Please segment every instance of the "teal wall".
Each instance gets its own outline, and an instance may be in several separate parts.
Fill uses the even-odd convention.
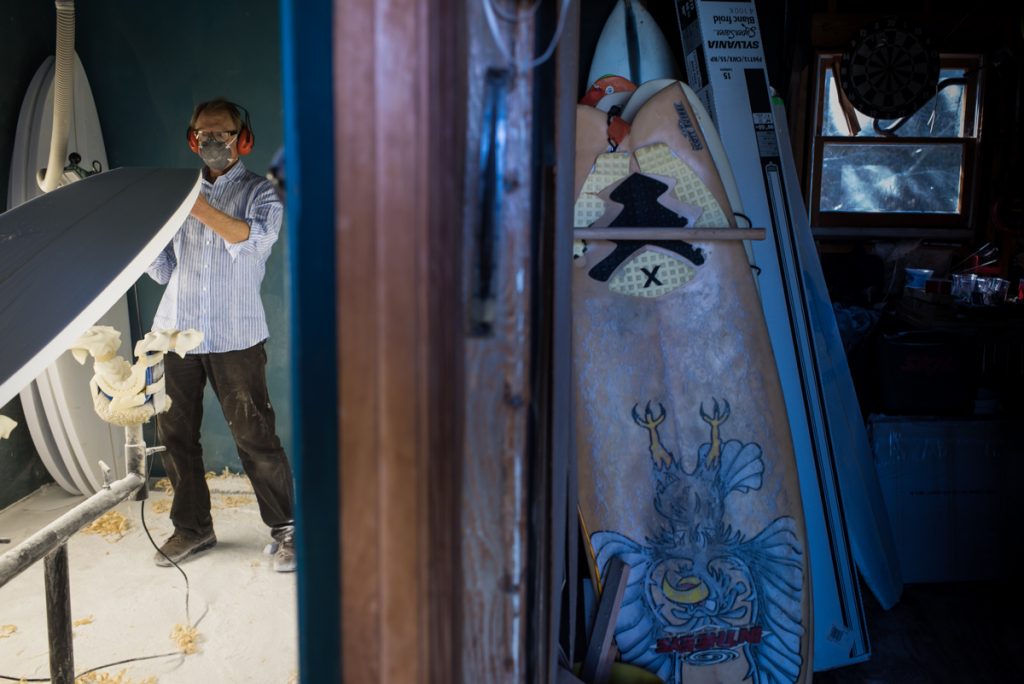
[[[279,1],[275,0],[178,0],[172,3],[153,3],[134,0],[92,0],[76,3],[76,49],[92,87],[111,167],[130,166],[200,167],[198,159],[185,144],[185,131],[194,104],[220,95],[244,105],[251,114],[257,145],[244,162],[249,169],[262,175],[283,139],[282,126]],[[0,159],[0,181],[6,197],[8,166],[20,102],[30,79],[41,62],[54,51],[55,8],[48,0],[3,0],[0,19]],[[290,392],[285,227],[271,255],[262,291],[271,336],[267,345],[270,394],[277,414],[278,433],[290,454],[292,417],[289,402]],[[234,444],[212,392],[207,390],[202,441],[208,470],[241,469]],[[143,329],[150,328],[163,288],[144,276],[137,285]],[[15,448],[14,462],[29,462],[36,457],[30,441]],[[0,446],[0,506],[5,486],[4,446]]]
[[[111,167],[130,166],[200,167],[199,159],[186,147],[185,133],[194,104],[220,95],[244,105],[250,113],[257,144],[244,162],[254,173],[264,174],[273,155],[283,141],[282,122],[279,1],[275,0],[178,0],[166,3],[139,2],[135,0],[107,0],[76,3],[77,26],[76,47],[92,87]],[[285,226],[270,258],[262,291],[271,337],[267,344],[269,392],[277,414],[279,434],[290,454],[291,434],[287,300]],[[212,391],[207,390],[202,441],[208,470],[241,469],[234,444]],[[138,284],[142,324],[148,331],[164,288],[144,276]]]

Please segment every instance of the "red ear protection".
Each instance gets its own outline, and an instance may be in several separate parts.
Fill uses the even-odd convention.
[[[238,135],[236,148],[239,155],[246,155],[251,152],[255,142],[254,135],[248,123],[248,115],[246,115],[246,123],[240,130]]]
[[[242,125],[237,136],[236,149],[240,156],[249,154],[253,149],[255,142],[255,138],[252,128],[248,111],[243,107],[234,103],[226,103],[235,110],[235,114],[243,121]],[[195,130],[190,125],[186,131],[186,139],[190,150],[194,153],[198,153],[199,145]],[[197,106],[192,118],[193,122],[211,102],[204,102]]]

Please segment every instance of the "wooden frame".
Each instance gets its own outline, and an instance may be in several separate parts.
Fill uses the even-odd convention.
[[[459,521],[461,481],[458,423],[461,418],[460,272],[462,165],[461,119],[465,100],[461,63],[463,6],[449,0],[335,0],[333,55],[336,162],[337,363],[339,371],[338,422],[340,452],[341,645],[342,680],[361,683],[460,681]]]
[[[554,189],[552,163],[544,174],[535,138],[541,118],[557,120],[557,146],[571,153],[575,119],[570,107],[536,113],[537,72],[563,90],[575,88],[576,36],[543,71],[521,67],[534,52],[538,25],[553,8],[516,7],[516,21],[500,21],[498,35],[490,34],[481,4],[422,0],[334,0],[333,98],[336,147],[336,258],[341,577],[341,680],[357,682],[549,682],[556,678],[567,531],[571,502],[572,422],[564,416],[571,401],[568,316],[572,197]],[[492,94],[500,93],[502,134],[480,148],[494,124]],[[482,163],[501,139],[499,167]],[[578,5],[573,1],[568,22],[578,23]]]
[[[954,239],[967,238],[973,235],[978,211],[975,197],[978,183],[975,172],[978,164],[981,105],[979,76],[968,80],[965,91],[964,136],[955,138],[863,137],[822,135],[826,93],[823,86],[825,74],[839,54],[821,50],[812,68],[813,92],[812,126],[808,135],[809,162],[806,177],[806,189],[811,223],[816,237],[937,237]],[[960,189],[960,210],[954,214],[842,212],[824,212],[820,210],[821,174],[824,150],[827,145],[887,146],[895,144],[957,145],[963,149]],[[981,58],[972,55],[942,54],[942,68],[961,67],[967,70],[978,69]]]
[[[532,439],[530,421],[537,400],[533,373],[535,328],[534,287],[535,252],[533,230],[535,220],[533,71],[513,69],[507,56],[533,55],[537,16],[522,6],[510,7],[516,20],[497,22],[498,35],[491,34],[480,3],[467,3],[467,52],[466,191],[463,218],[467,236],[463,256],[465,301],[480,301],[481,288],[489,293],[490,324],[485,331],[466,318],[462,440],[463,478],[460,519],[463,536],[459,559],[462,570],[459,677],[448,681],[512,683],[528,681],[530,643],[529,560],[538,550],[531,545],[528,501],[534,473],[530,467]],[[480,146],[486,141],[493,144],[501,138],[500,170],[489,178]],[[502,98],[501,134],[494,138],[488,115],[495,96]],[[492,245],[485,275],[479,268],[485,243]],[[495,201],[487,206],[488,191]]]

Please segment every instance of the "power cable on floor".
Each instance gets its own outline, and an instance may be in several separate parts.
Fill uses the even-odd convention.
[[[146,501],[145,499],[140,502],[140,515],[142,527],[154,548],[169,562],[174,566],[183,577],[185,582],[185,610],[186,622],[189,627],[194,627],[190,617],[190,583],[187,575],[177,562],[170,558],[156,543],[151,534],[145,521],[145,505]],[[154,459],[150,459],[147,465],[146,482],[148,486]]]
[[[185,655],[183,651],[175,651],[163,654],[131,658],[94,667],[75,676],[76,681],[80,678],[90,674],[94,672],[119,665],[142,661],[181,655]],[[52,682],[51,678],[14,677],[6,675],[0,674],[0,680],[19,682]]]

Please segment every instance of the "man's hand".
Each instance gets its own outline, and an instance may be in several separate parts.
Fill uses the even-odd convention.
[[[246,222],[231,216],[211,206],[204,196],[200,194],[190,212],[192,216],[214,231],[228,242],[233,243],[242,242],[249,238],[250,227]]]

